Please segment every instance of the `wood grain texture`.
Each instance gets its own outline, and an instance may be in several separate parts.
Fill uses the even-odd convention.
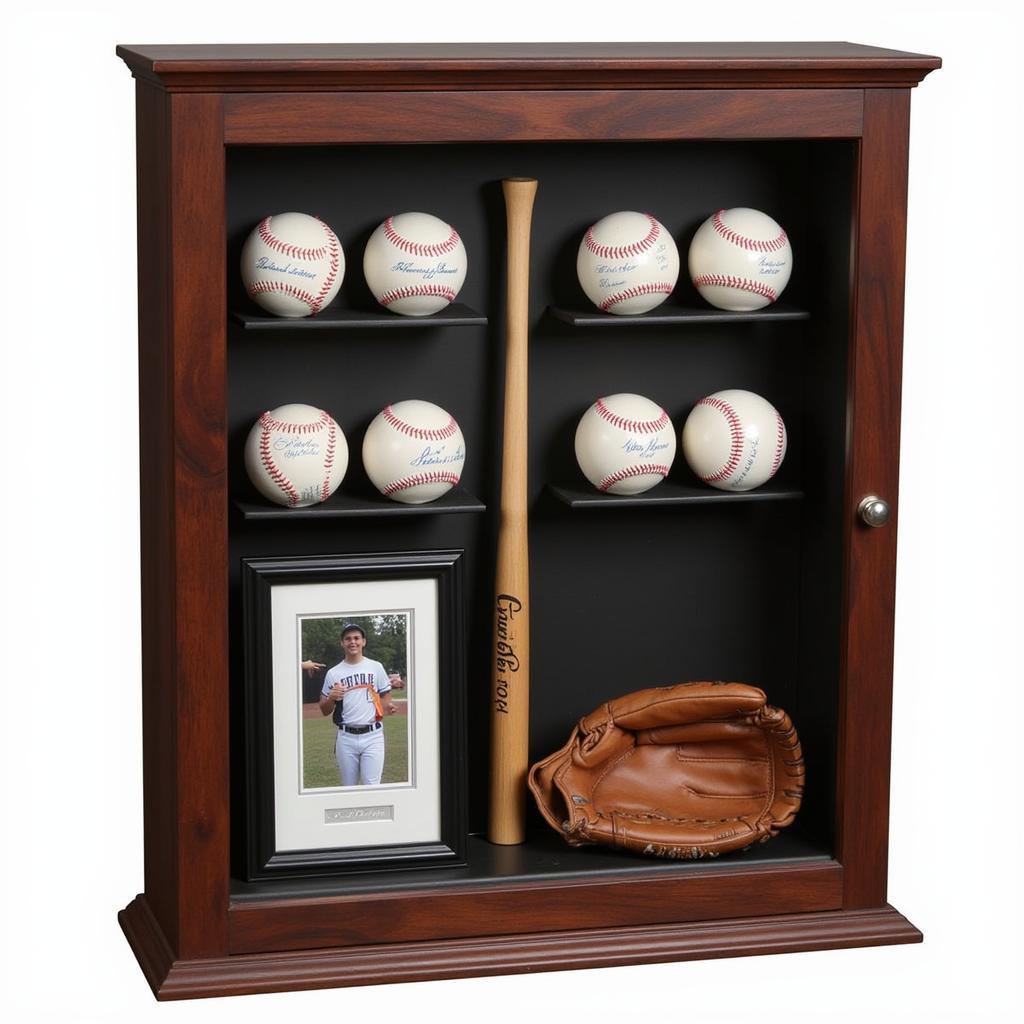
[[[746,917],[724,921],[671,924],[640,929],[608,927],[436,942],[390,943],[369,948],[327,949],[242,955],[193,961],[168,961],[166,949],[139,899],[122,914],[122,922],[157,997],[163,1000],[308,989],[641,964],[921,942],[921,932],[888,905],[868,911],[842,911]]]
[[[223,178],[222,106],[220,97],[168,96],[139,84],[139,226],[141,478],[142,523],[144,784],[146,847],[146,890],[149,904],[175,951],[188,956],[223,950],[228,890],[227,566],[225,405],[226,397],[226,331],[224,319]]]
[[[811,864],[783,865],[747,869],[718,867],[703,872],[596,881],[507,883],[450,890],[435,889],[326,898],[267,901],[231,905],[231,953],[244,953],[325,946],[354,946],[392,941],[421,941],[464,937],[621,926],[641,926],[752,915],[833,910],[841,906],[842,868],[832,861]]]
[[[844,535],[846,595],[845,602],[844,670],[841,678],[837,820],[838,857],[845,867],[844,908],[879,906],[886,899],[888,823],[900,424],[903,308],[910,93],[902,91],[874,91],[866,95],[864,136],[860,146],[859,201],[856,213],[849,388],[848,453]],[[891,504],[894,516],[886,528],[871,528],[860,522],[856,509],[862,497],[873,492]]]
[[[182,96],[171,99],[172,139],[171,180],[174,361],[174,477],[176,516],[176,611],[180,859],[181,898],[188,909],[179,933],[179,956],[222,950],[229,864],[229,788],[227,562],[226,328],[224,310],[224,164],[222,99],[218,96]]]
[[[179,873],[178,868],[178,782],[176,770],[178,721],[175,680],[176,654],[172,621],[176,598],[174,485],[167,453],[173,450],[173,352],[170,284],[167,263],[171,233],[169,197],[170,153],[169,96],[141,82],[136,90],[137,204],[139,375],[140,517],[144,838],[144,871],[150,907],[172,945],[178,942]]]
[[[228,144],[293,144],[439,142],[562,141],[601,139],[639,140],[858,137],[862,128],[862,91],[834,89],[810,92],[790,89],[684,91],[607,89],[524,92],[425,92],[403,97],[400,103],[386,93],[334,94],[312,92],[257,95],[231,94],[225,97],[225,139]]]
[[[119,46],[117,51],[137,77],[155,81],[172,90],[284,91],[297,90],[450,89],[454,90],[564,88],[762,88],[767,84],[803,88],[913,86],[942,62],[932,56],[838,42],[719,43],[640,43],[474,44]]]

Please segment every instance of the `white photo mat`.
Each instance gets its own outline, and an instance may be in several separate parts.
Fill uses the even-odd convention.
[[[271,595],[273,705],[275,845],[279,852],[437,842],[441,839],[441,824],[438,587],[434,579],[389,580],[293,584],[273,587]],[[382,785],[305,789],[303,783],[302,748],[302,717],[301,622],[310,618],[356,617],[398,609],[408,615],[409,675],[411,680],[409,708],[409,782]]]

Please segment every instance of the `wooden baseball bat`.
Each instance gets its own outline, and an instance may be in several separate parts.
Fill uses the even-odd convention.
[[[507,221],[506,365],[500,510],[495,587],[491,723],[491,767],[488,835],[491,843],[509,845],[523,843],[528,755],[529,697],[529,610],[527,436],[529,289],[529,256],[532,210],[538,183],[534,179],[513,178],[502,181]]]

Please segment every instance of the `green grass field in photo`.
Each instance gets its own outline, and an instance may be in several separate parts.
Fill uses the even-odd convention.
[[[303,719],[303,783],[305,788],[337,787],[340,783],[335,755],[335,742],[337,731],[331,717],[318,716]],[[408,756],[408,732],[409,718],[404,714],[396,714],[383,718],[385,737],[385,762],[381,783],[405,782],[409,779]]]

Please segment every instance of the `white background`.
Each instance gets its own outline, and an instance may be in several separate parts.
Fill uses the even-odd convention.
[[[638,1014],[687,1020],[1004,1020],[1019,1002],[1021,809],[1018,733],[1021,538],[1021,87],[1018,40],[1004,3],[796,2],[710,4],[605,2],[422,3],[355,4],[64,2],[33,0],[4,15],[2,208],[0,212],[3,553],[0,880],[0,1003],[15,1021],[234,1021],[427,1019],[514,1021]],[[913,95],[889,900],[926,932],[925,945],[193,1002],[155,1005],[114,918],[142,886],[133,82],[114,52],[114,43],[375,41],[638,40],[841,39],[941,55],[946,62]]]

